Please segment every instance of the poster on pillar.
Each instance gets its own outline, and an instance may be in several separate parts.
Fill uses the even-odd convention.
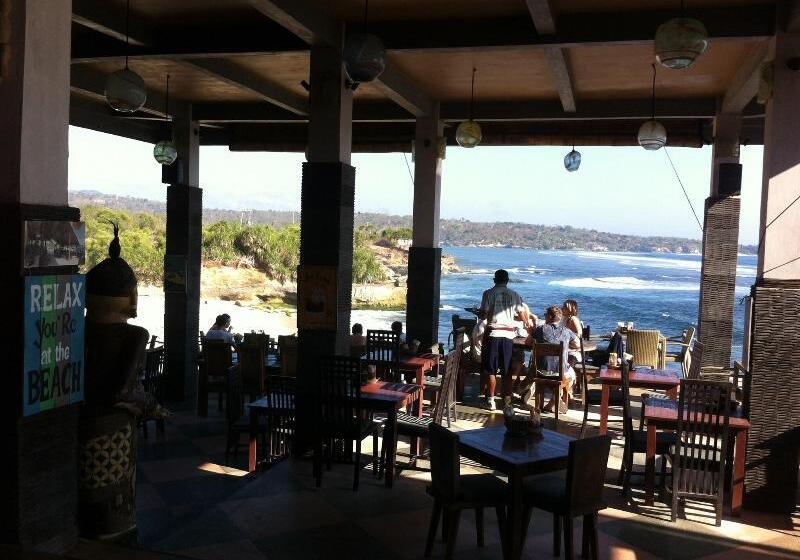
[[[303,265],[298,268],[298,328],[305,329],[321,329],[336,330],[337,291],[336,286],[336,268],[332,266]]]
[[[65,275],[29,276],[25,278],[24,313],[24,352],[23,415],[27,416],[83,401],[84,375],[84,321],[85,285],[84,276],[80,274]]]

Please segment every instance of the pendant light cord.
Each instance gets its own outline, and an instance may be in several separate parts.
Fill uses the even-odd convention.
[[[651,106],[651,120],[655,120],[655,96],[656,76],[656,72],[657,72],[655,63],[651,64],[653,72],[652,83]]]
[[[703,232],[703,227],[691,201],[680,177],[666,146],[664,146],[664,152],[666,155],[670,165],[681,188],[688,204],[701,232]]]
[[[476,69],[477,68],[473,67],[472,74],[471,86],[470,109],[470,121],[475,120],[473,119],[474,113],[474,91],[475,79]]]
[[[127,0],[126,5],[125,33],[126,38],[125,53],[125,69],[128,69],[129,53],[129,29],[130,7],[130,0]]]
[[[165,122],[170,122],[169,111],[169,86],[170,76],[171,75],[167,74],[166,81],[165,105]]]
[[[363,32],[367,34],[368,13],[369,0],[365,0],[364,16],[363,25]]]

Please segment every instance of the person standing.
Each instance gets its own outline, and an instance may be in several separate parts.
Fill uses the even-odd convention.
[[[483,293],[480,309],[481,319],[485,319],[487,324],[482,352],[482,376],[481,385],[485,392],[486,404],[489,410],[496,410],[494,399],[496,387],[496,376],[499,372],[503,379],[503,394],[510,397],[512,393],[512,378],[510,369],[513,350],[513,340],[516,335],[516,322],[521,321],[526,325],[530,322],[526,306],[518,293],[508,288],[509,276],[507,270],[499,269],[494,274],[494,287]]]

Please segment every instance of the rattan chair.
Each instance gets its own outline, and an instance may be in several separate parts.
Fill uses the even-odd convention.
[[[573,558],[573,518],[583,516],[583,544],[582,557],[588,557],[590,550],[592,559],[598,559],[597,513],[607,507],[603,499],[603,491],[611,440],[610,436],[597,436],[589,438],[571,441],[569,445],[568,465],[566,471],[527,478],[524,482],[525,517],[524,530],[526,535],[531,518],[533,508],[538,508],[553,514],[554,524],[553,556],[560,556],[562,525],[564,538],[565,558],[569,559]]]
[[[727,454],[730,408],[729,404],[732,387],[731,383],[696,379],[682,380],[678,408],[677,438],[670,458],[673,470],[671,516],[672,522],[677,519],[678,500],[689,498],[693,500],[708,501],[714,503],[717,527],[721,524],[725,466]]]
[[[366,364],[375,366],[377,379],[395,382],[400,381],[400,369],[399,365],[400,353],[400,347],[399,334],[390,330],[368,330],[366,342],[366,356],[364,360]]]
[[[622,360],[621,384],[623,393],[623,423],[625,442],[619,479],[622,484],[622,494],[627,497],[629,493],[631,476],[634,472],[634,455],[647,453],[647,432],[642,430],[634,430],[630,402],[630,393],[629,370],[627,362]],[[666,476],[666,456],[671,452],[671,447],[675,442],[675,434],[668,432],[657,432],[656,443],[656,454],[662,457],[660,477],[660,485],[664,487]],[[636,472],[641,475],[641,470]]]
[[[627,335],[626,346],[626,352],[633,355],[634,364],[638,367],[642,366],[661,369],[665,368],[664,353],[666,346],[666,338],[657,330],[630,330]]]
[[[327,447],[327,467],[331,467],[332,442],[336,440],[356,441],[356,449],[354,463],[354,476],[353,491],[358,490],[360,471],[362,467],[361,456],[362,439],[373,436],[372,451],[373,472],[377,472],[378,454],[378,433],[380,426],[361,407],[361,364],[359,360],[348,357],[332,356],[319,358],[319,367],[321,416],[316,435],[317,439],[314,451],[314,468],[317,486],[321,486],[323,450]]]
[[[544,403],[544,390],[549,388],[553,393],[555,424],[553,429],[558,429],[558,421],[561,398],[561,389],[566,369],[564,361],[564,343],[546,343],[534,342],[531,353],[529,364],[529,372],[533,372],[533,386],[535,402],[535,408],[542,411]],[[547,366],[546,357],[557,357],[557,366],[555,370],[550,370]]]
[[[431,461],[431,484],[426,490],[435,499],[427,537],[424,556],[429,557],[432,552],[440,518],[443,518],[443,535],[446,542],[445,558],[452,558],[459,527],[460,516],[463,509],[475,509],[477,540],[478,547],[484,545],[483,525],[483,510],[487,507],[495,508],[502,541],[505,522],[505,510],[508,492],[506,483],[491,474],[475,474],[461,475],[460,468],[459,438],[457,434],[433,422],[429,427],[429,434]]]
[[[665,362],[675,362],[683,364],[687,352],[692,346],[695,339],[696,329],[694,326],[690,325],[686,329],[683,334],[681,341],[667,341],[668,345],[680,346],[678,352],[665,352]],[[686,369],[683,373],[686,374]]]

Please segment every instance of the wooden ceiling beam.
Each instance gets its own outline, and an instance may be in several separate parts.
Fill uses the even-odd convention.
[[[71,70],[70,83],[71,91],[93,98],[105,104],[105,83],[108,76],[87,66],[72,66]],[[147,99],[144,105],[139,111],[145,114],[154,115],[159,117],[163,117],[166,104],[165,97],[158,92],[148,91]],[[109,116],[115,116],[111,109],[109,108]]]
[[[555,87],[561,101],[564,112],[571,113],[576,111],[575,95],[567,59],[567,54],[564,48],[552,46],[544,49],[545,58]],[[541,36],[556,36],[556,18],[550,0],[526,0],[527,6],[536,31]]]
[[[70,105],[69,124],[75,126],[150,143],[155,143],[159,141],[163,130],[163,122],[139,121],[134,121],[130,119],[121,119],[116,116],[91,105],[86,102],[77,101],[73,99]]]
[[[393,101],[398,105],[416,117],[422,116],[430,114],[433,107],[433,100],[408,78],[394,67],[387,63],[386,70],[372,83],[376,88],[383,92],[386,97]]]
[[[206,59],[204,60],[182,60],[181,64],[200,71],[219,80],[262,97],[266,101],[276,106],[296,114],[303,115],[308,115],[308,101],[306,97],[288,91],[282,87],[264,79],[260,76],[229,61],[221,59]]]
[[[761,67],[769,53],[769,45],[766,41],[754,45],[747,57],[741,64],[738,71],[732,80],[723,98],[721,108],[723,113],[740,113],[747,106],[757,93],[760,80]]]
[[[126,40],[126,15],[124,7],[114,6],[104,0],[72,0],[72,21],[85,27],[123,42]],[[129,44],[135,46],[141,46],[152,44],[154,40],[154,35],[147,24],[140,19],[136,14],[132,12],[127,26]]]

